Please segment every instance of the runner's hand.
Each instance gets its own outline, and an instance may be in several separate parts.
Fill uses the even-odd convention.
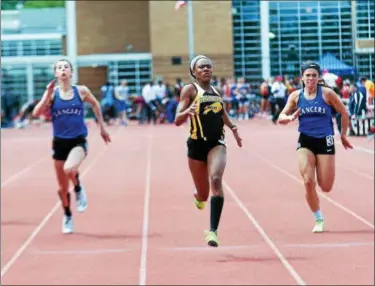
[[[194,103],[185,111],[191,116],[194,116],[196,113],[197,105],[198,104]]]
[[[46,87],[46,89],[50,90],[48,91],[53,91],[57,80],[56,78],[52,80]]]
[[[232,130],[234,136],[237,142],[237,145],[240,147],[242,147],[242,139],[239,134],[237,127],[234,127]]]
[[[301,111],[299,108],[296,112],[291,115],[287,116],[286,115],[281,118],[279,116],[278,123],[281,124],[287,124],[293,121],[298,118],[299,114],[300,116]]]
[[[101,135],[106,144],[107,144],[112,141],[111,140],[109,133],[105,130],[105,129],[101,129]]]
[[[347,136],[343,135],[341,135],[341,139],[342,145],[343,145],[345,149],[353,149],[353,147],[349,141],[348,142]]]

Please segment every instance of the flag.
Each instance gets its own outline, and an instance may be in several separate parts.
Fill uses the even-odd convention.
[[[187,3],[186,2],[188,1],[177,1],[175,5],[175,10],[178,10],[186,5]]]

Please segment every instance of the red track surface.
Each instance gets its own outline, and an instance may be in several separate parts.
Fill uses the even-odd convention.
[[[83,214],[74,213],[75,233],[71,235],[62,235],[61,230],[62,211],[57,200],[57,187],[50,157],[50,128],[32,128],[24,130],[2,130],[2,189],[1,221],[2,231],[1,252],[2,284],[53,285],[83,284],[98,285],[153,284],[198,285],[303,284],[316,285],[321,284],[374,285],[374,146],[364,138],[350,138],[357,148],[346,152],[337,141],[337,177],[333,192],[321,195],[321,204],[326,220],[326,233],[312,235],[313,218],[305,203],[303,187],[298,173],[295,150],[297,134],[295,126],[280,127],[262,120],[255,119],[239,123],[245,146],[239,149],[228,133],[228,163],[224,179],[226,198],[219,235],[222,244],[215,250],[205,245],[203,231],[209,224],[209,206],[202,212],[195,209],[192,198],[193,184],[187,167],[186,146],[187,128],[170,126],[138,126],[134,124],[126,128],[111,127],[113,142],[106,148],[95,127],[90,128],[89,154],[80,171],[89,197],[89,209]]]

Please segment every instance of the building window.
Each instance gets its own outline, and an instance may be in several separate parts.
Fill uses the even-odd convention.
[[[356,55],[357,67],[357,74],[359,77],[363,76],[368,78],[374,81],[374,71],[375,73],[374,66],[374,54],[358,54]]]
[[[363,39],[374,38],[374,1],[362,0],[360,1],[356,1],[356,27],[357,33],[356,35],[357,39]]]
[[[42,40],[1,40],[1,51],[2,57],[7,57],[34,56],[62,55],[63,51],[62,50],[62,39],[46,39]]]
[[[38,99],[42,97],[46,88],[46,86],[51,80],[54,76],[53,74],[53,70],[50,65],[40,65],[37,64],[33,65],[33,82],[34,82],[33,86],[34,98]]]
[[[129,87],[130,93],[135,93],[139,96],[144,85],[152,80],[152,64],[151,60],[132,60],[130,61],[114,61],[109,63],[108,81],[115,85],[115,86],[120,84],[121,80],[126,79]]]
[[[326,53],[331,53],[338,59],[349,65],[353,65],[353,52],[351,26],[351,5],[350,1],[319,1],[315,2],[309,1],[271,1],[269,5],[270,9],[269,13],[270,17],[270,30],[276,37],[270,40],[271,70],[272,76],[289,74],[287,75],[294,76],[299,75],[299,66],[301,62],[308,60],[318,61]]]
[[[5,41],[1,41],[1,56],[4,57],[8,57],[12,56],[14,57],[18,56],[19,52],[19,43],[15,41],[8,41],[10,42]]]
[[[1,82],[2,90],[9,95],[13,96],[20,105],[26,102],[28,97],[27,92],[27,81],[26,66],[13,65],[9,65],[1,68]]]
[[[232,0],[233,36],[233,46],[234,54],[233,58],[234,66],[234,75],[236,78],[241,77],[245,77],[248,81],[255,82],[262,82],[262,67],[261,38],[260,15],[260,5],[259,1],[250,1]]]

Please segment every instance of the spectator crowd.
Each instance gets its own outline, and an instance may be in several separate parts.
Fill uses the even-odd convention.
[[[120,124],[127,127],[129,120],[136,120],[141,124],[153,123],[160,124],[173,123],[181,91],[184,85],[181,79],[177,78],[174,84],[164,82],[162,77],[144,84],[140,94],[131,93],[126,79],[121,79],[118,87],[108,82],[101,87],[100,94],[96,95],[100,102],[105,120],[107,124]],[[289,96],[294,91],[301,88],[301,82],[299,77],[277,76],[263,80],[261,84],[249,82],[243,77],[235,78],[231,77],[218,79],[214,76],[212,82],[212,86],[219,86],[222,91],[226,110],[233,120],[248,120],[255,117],[270,120],[275,123]],[[335,90],[348,109],[352,119],[362,119],[374,116],[374,82],[366,78],[361,77],[355,81],[343,78],[324,69],[322,75],[325,85]],[[2,127],[25,127],[31,118],[31,112],[37,101],[29,102],[17,109],[17,104],[8,96],[6,90],[1,95]],[[49,121],[48,113],[43,119]],[[338,128],[340,129],[340,121],[337,117]]]

